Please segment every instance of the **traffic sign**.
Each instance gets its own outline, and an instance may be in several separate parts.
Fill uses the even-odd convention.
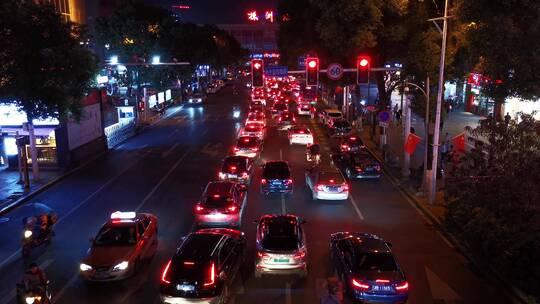
[[[305,65],[306,57],[308,56],[299,56],[298,59],[298,69],[304,70],[305,69]]]
[[[379,120],[379,121],[384,122],[388,122],[390,120],[391,116],[390,112],[386,111],[381,111],[378,116]]]
[[[344,70],[340,63],[332,63],[328,65],[326,73],[327,73],[328,78],[329,78],[332,80],[336,80],[340,79],[343,76]]]
[[[264,70],[264,74],[267,76],[280,77],[286,77],[288,73],[288,67],[286,66],[266,66]]]
[[[374,112],[376,111],[376,107],[373,105],[368,105],[367,107],[366,105],[366,110],[370,112]]]

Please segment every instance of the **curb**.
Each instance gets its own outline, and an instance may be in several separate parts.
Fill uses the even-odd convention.
[[[445,228],[440,218],[432,213],[427,207],[422,204],[410,190],[403,186],[399,179],[392,174],[386,163],[386,162],[375,153],[372,148],[366,145],[365,147],[374,158],[382,164],[383,170],[386,175],[390,180],[400,191],[406,197],[428,218],[431,223],[437,226],[444,235],[456,248],[462,254],[477,267],[486,270],[505,286],[511,286],[506,288],[508,293],[513,298],[513,302],[519,301],[519,303],[528,304],[532,304],[537,302],[530,302],[527,295],[509,283],[497,272],[488,266],[484,267],[478,267],[480,264],[460,241],[450,232]],[[372,142],[372,139],[366,140],[363,142]],[[483,277],[487,277],[484,273]]]
[[[29,200],[41,193],[50,188],[64,179],[80,170],[101,157],[107,154],[111,149],[109,148],[76,167],[53,179],[47,183],[33,191],[22,197],[14,201],[8,205],[0,209],[0,217],[4,216],[13,210],[27,202]],[[178,109],[169,114],[164,115],[154,122],[136,131],[136,135],[140,134],[148,128],[156,124],[156,123],[173,115],[182,109],[184,105],[180,105]],[[124,141],[120,142],[115,146],[118,146],[130,138],[126,138]]]

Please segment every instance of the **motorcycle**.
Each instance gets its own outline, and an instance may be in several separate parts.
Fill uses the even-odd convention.
[[[36,221],[35,217],[29,218],[24,218],[23,221],[24,227],[23,232],[23,236],[21,242],[21,249],[23,257],[27,257],[30,253],[30,249],[38,247],[44,244],[48,246],[51,242],[54,235],[53,226],[56,221],[56,217],[53,215],[48,215],[49,217],[50,225],[44,233],[40,231],[35,229],[36,225]]]
[[[306,158],[308,162],[314,162],[315,164],[319,164],[321,162],[321,158],[320,154],[317,154],[313,155],[308,151],[306,151]]]
[[[50,292],[49,286],[49,282],[48,280],[44,290],[26,290],[23,283],[17,283],[17,304],[52,304],[52,296]]]

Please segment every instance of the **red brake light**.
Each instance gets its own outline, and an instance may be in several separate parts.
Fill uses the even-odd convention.
[[[233,171],[237,169],[237,167],[235,166],[230,166],[230,169]]]
[[[408,288],[409,286],[407,281],[403,282],[402,283],[395,286],[395,289],[399,291],[403,291],[408,290]]]
[[[242,175],[244,177],[248,177],[248,173],[247,172],[243,172]]]
[[[367,284],[361,281],[354,279],[352,279],[352,282],[353,286],[361,290],[365,290],[363,291],[369,290],[370,287],[369,284]]]
[[[317,185],[316,189],[319,191],[324,191],[324,186],[320,184],[318,185]]]
[[[294,259],[300,259],[305,257],[306,253],[305,251],[301,251],[297,253],[296,253],[294,257],[296,258]]]
[[[238,152],[239,150],[238,146],[237,148],[236,146],[234,149],[234,152]]]
[[[259,148],[255,147],[251,149],[253,150],[252,151],[256,152],[259,150],[257,149]]]
[[[282,117],[280,117],[279,116],[278,121],[281,121],[282,119]]]
[[[213,262],[210,267],[209,275],[210,275],[209,281],[204,283],[203,285],[205,286],[209,286],[214,284],[215,280],[215,267]]]
[[[183,265],[184,264],[186,266],[190,266],[195,265],[195,263],[191,261],[184,261]]]
[[[287,182],[288,184],[292,184],[293,182],[293,180],[292,179],[288,179]]]
[[[342,187],[343,192],[344,191],[348,191],[349,189],[349,188],[348,184],[344,184]]]
[[[329,180],[330,183],[334,183],[334,180],[332,179]]]
[[[247,143],[248,142],[251,140],[249,138],[245,138],[243,141]]]
[[[200,205],[196,205],[196,212],[197,212],[199,213],[204,211],[204,207]]]
[[[237,207],[233,205],[233,206],[228,207],[228,211],[233,212],[235,212],[237,209]]]
[[[264,184],[268,181],[265,179],[261,179],[261,183]]]
[[[165,267],[163,272],[162,275],[161,280],[163,283],[170,284],[169,278],[167,277],[169,268],[170,268],[171,260],[169,260]]]
[[[390,281],[386,279],[376,279],[376,283],[389,283]]]

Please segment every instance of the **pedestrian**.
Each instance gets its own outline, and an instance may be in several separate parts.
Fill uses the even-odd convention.
[[[401,115],[401,109],[397,111],[396,110],[395,116],[397,124],[400,125]]]
[[[397,120],[398,106],[396,103],[393,109],[394,118],[396,118]]]
[[[511,117],[509,113],[508,111],[504,117],[505,124],[508,125],[511,119]]]

